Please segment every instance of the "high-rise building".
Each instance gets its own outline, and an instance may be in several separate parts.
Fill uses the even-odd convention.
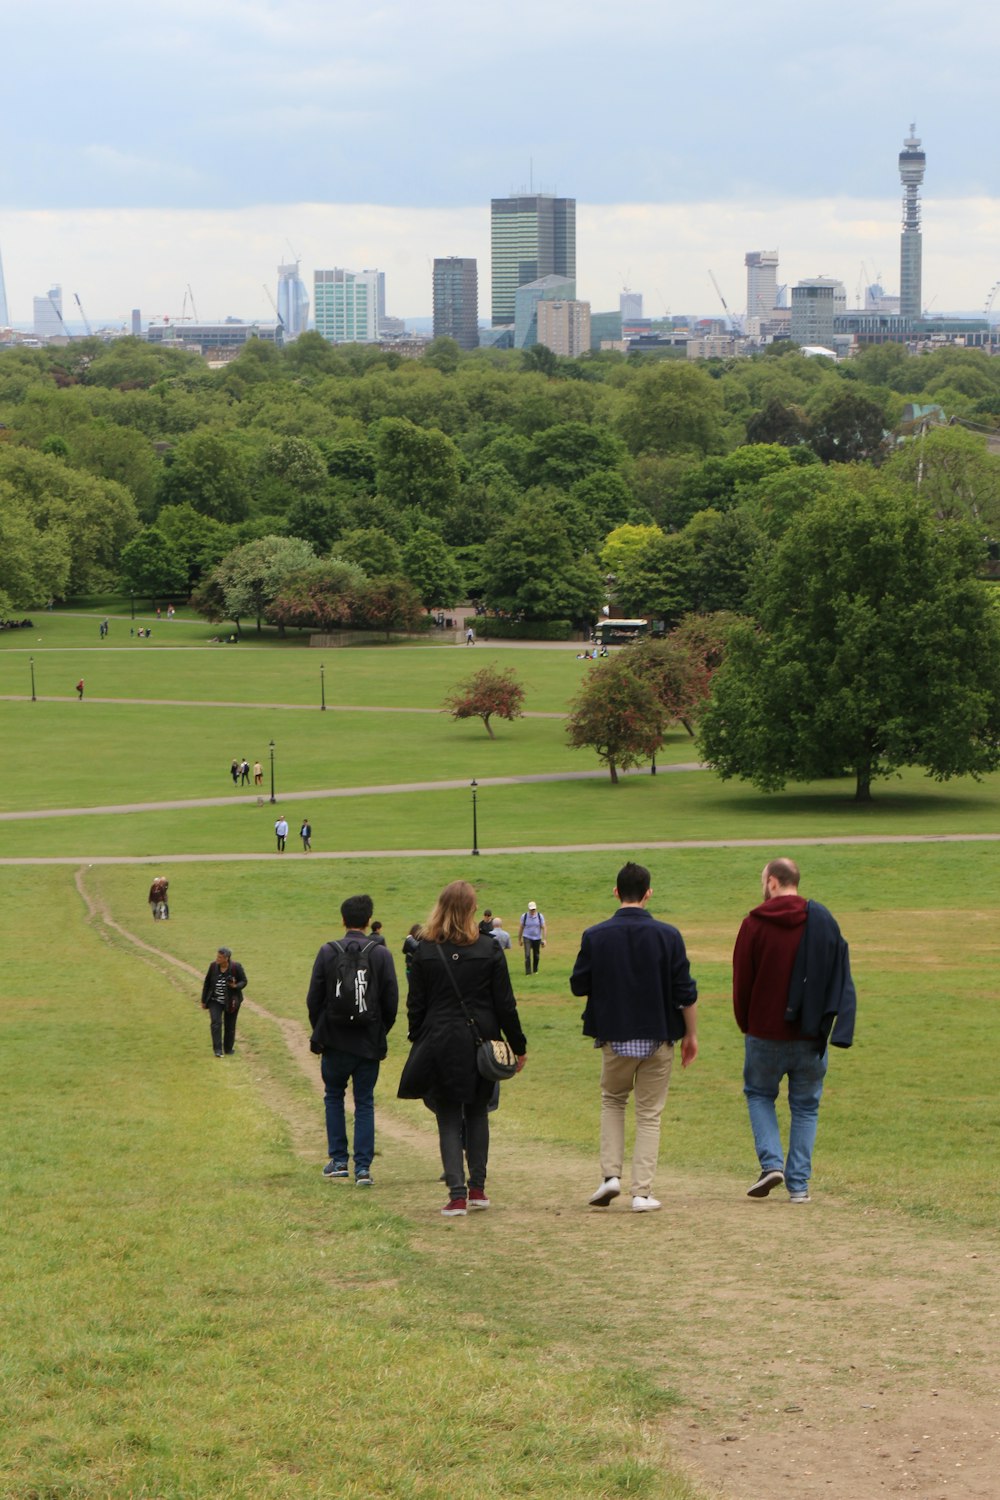
[[[492,288],[491,310],[493,327],[513,324],[515,313],[515,295],[518,288],[547,276],[556,275],[576,282],[576,200],[569,198],[558,198],[545,195],[522,195],[491,200]]]
[[[471,350],[479,347],[478,318],[478,285],[477,262],[475,258],[444,257],[433,260],[433,333],[435,338],[446,337],[454,339],[462,350]]]
[[[310,302],[306,286],[300,277],[299,261],[292,263],[279,265],[277,269],[278,275],[277,304],[278,317],[284,328],[284,337],[286,341],[296,338],[308,328]]]
[[[537,342],[553,351],[556,355],[566,358],[574,358],[590,350],[591,344],[591,310],[589,302],[574,300],[552,300],[542,299],[537,304]]]
[[[0,255],[0,328],[5,328],[9,326],[9,314],[6,294],[2,258]]]
[[[922,240],[920,226],[919,190],[924,178],[926,158],[920,147],[922,142],[915,135],[915,125],[911,123],[910,132],[898,157],[900,178],[904,188],[900,262],[900,315],[919,318],[921,313]]]
[[[639,292],[633,292],[627,289],[622,291],[619,298],[621,319],[623,324],[642,319],[643,315],[643,294]]]
[[[831,347],[834,335],[834,318],[846,312],[846,290],[842,282],[827,277],[817,277],[800,282],[791,288],[791,339],[800,345]]]
[[[131,310],[131,322],[130,327],[131,335],[137,338],[141,337],[142,332],[141,317],[141,310],[137,308]]]
[[[539,303],[544,300],[571,301],[575,299],[575,280],[552,274],[518,287],[515,293],[515,303],[513,347],[521,349],[530,347],[539,342],[537,312]]]
[[[778,252],[746,252],[745,263],[747,274],[747,318],[768,319],[777,303]]]
[[[54,285],[45,296],[33,298],[33,328],[36,336],[48,338],[61,336],[65,334],[62,312],[62,286]]]
[[[332,343],[376,342],[378,338],[379,271],[354,272],[340,268],[314,271],[314,314],[316,331]]]

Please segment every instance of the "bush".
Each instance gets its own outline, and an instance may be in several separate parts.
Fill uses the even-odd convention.
[[[572,622],[565,620],[533,621],[516,621],[508,618],[484,616],[465,617],[465,628],[472,627],[478,639],[539,640],[563,641],[572,639],[574,632]]]

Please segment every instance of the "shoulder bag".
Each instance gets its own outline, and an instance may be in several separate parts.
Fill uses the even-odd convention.
[[[487,1079],[496,1082],[508,1081],[517,1073],[517,1059],[513,1050],[504,1039],[483,1039],[472,1013],[461,993],[456,978],[440,945],[436,945],[442,962],[449,977],[476,1044],[476,1059],[478,1071]]]

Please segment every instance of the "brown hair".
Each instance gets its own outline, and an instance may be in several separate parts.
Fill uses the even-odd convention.
[[[452,882],[442,890],[423,928],[423,937],[426,941],[462,946],[474,943],[480,935],[475,918],[476,894],[474,888],[466,881],[458,880]]]
[[[765,879],[773,876],[782,887],[792,887],[797,890],[801,879],[799,867],[794,861],[786,857],[781,857],[769,861],[765,868],[764,875]]]

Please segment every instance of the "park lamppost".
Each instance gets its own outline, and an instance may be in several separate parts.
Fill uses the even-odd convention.
[[[322,711],[326,711],[325,694],[325,668],[322,663],[320,668],[321,680],[321,707]]]
[[[31,679],[31,701],[36,702],[36,693],[34,667],[33,656],[29,658]]]
[[[270,804],[276,803],[275,790],[274,763],[275,743],[273,739],[269,741],[270,767]]]
[[[471,783],[472,799],[473,829],[473,847],[471,851],[471,856],[479,856],[480,852],[478,848],[477,809],[477,783],[474,778]]]

